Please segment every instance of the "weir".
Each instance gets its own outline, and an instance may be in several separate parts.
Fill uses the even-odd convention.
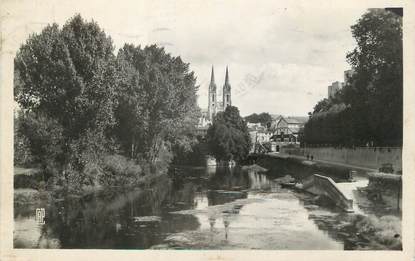
[[[303,183],[302,189],[306,191],[315,195],[322,195],[327,197],[333,201],[337,207],[348,212],[353,212],[353,200],[348,198],[341,190],[331,178],[321,175],[317,174],[313,174],[313,175],[306,179]]]

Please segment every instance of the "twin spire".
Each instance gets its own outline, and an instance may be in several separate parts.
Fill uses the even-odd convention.
[[[216,88],[215,80],[214,71],[214,67],[212,64],[211,75],[210,86],[213,86],[213,84]],[[224,85],[226,86],[230,86],[229,81],[229,77],[228,66],[226,66],[225,83]]]
[[[226,108],[232,104],[231,101],[231,86],[229,82],[229,75],[228,66],[226,67],[225,82],[223,86],[222,99],[221,103],[218,101],[217,96],[215,80],[214,75],[214,68],[212,64],[211,76],[211,80],[209,85],[208,110],[209,120],[212,120],[214,116],[215,116],[217,112],[225,111]]]

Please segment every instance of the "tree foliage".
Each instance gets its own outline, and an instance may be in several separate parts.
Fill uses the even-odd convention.
[[[266,112],[264,112],[259,114],[255,113],[245,117],[245,119],[247,122],[254,123],[261,123],[262,126],[270,126],[271,122],[272,122],[272,118],[270,114]]]
[[[38,123],[47,127],[50,123],[63,131],[60,136],[62,147],[60,158],[67,163],[72,160],[73,166],[81,169],[85,163],[82,159],[83,150],[76,150],[87,146],[80,143],[86,142],[85,136],[100,137],[92,151],[106,151],[110,141],[106,137],[107,132],[114,124],[113,110],[114,96],[117,85],[112,40],[93,22],[86,22],[78,15],[71,19],[60,29],[57,24],[49,25],[39,34],[32,35],[19,50],[15,59],[15,69],[18,79],[15,84],[15,98],[24,113],[28,113],[32,116],[41,117]],[[70,159],[73,155],[77,159]]]
[[[232,106],[228,106],[225,111],[217,114],[214,118],[212,126],[210,126],[207,132],[207,137],[206,137],[210,152],[218,161],[225,161],[234,160],[238,162],[244,160],[248,154],[251,146],[251,140],[246,123],[243,118],[239,115],[239,111],[237,107]]]
[[[165,52],[165,50],[154,45],[143,48],[126,45],[118,51],[117,61],[123,79],[118,97],[118,106],[116,112],[118,137],[124,146],[125,150],[130,152],[131,156],[139,154],[144,156],[151,161],[156,160],[159,150],[166,142],[170,144],[184,143],[184,140],[188,139],[197,123],[198,111],[196,95],[197,90],[195,74],[189,71],[189,64],[183,63],[180,57],[173,57]]]
[[[19,116],[16,120],[17,147],[30,150],[31,162],[44,168],[52,168],[55,174],[60,173],[60,178],[74,181],[95,183],[99,178],[96,172],[105,171],[102,167],[108,155],[123,154],[129,158],[148,167],[158,160],[167,164],[171,161],[173,150],[189,150],[195,141],[194,131],[199,113],[196,95],[197,90],[196,79],[188,64],[183,62],[180,57],[174,57],[155,45],[145,47],[126,45],[115,55],[112,40],[96,23],[83,20],[80,15],[76,15],[61,28],[56,24],[46,26],[41,33],[32,35],[19,49],[15,58],[15,98],[20,108]],[[17,155],[22,159],[27,156],[20,149]]]
[[[364,145],[368,143],[378,146],[402,146],[403,118],[402,44],[402,18],[394,13],[381,9],[371,9],[362,16],[357,23],[351,27],[353,35],[357,43],[357,47],[346,56],[354,72],[348,80],[346,86],[332,99],[324,99],[317,104],[311,117],[304,130],[305,140],[309,144],[354,145]]]

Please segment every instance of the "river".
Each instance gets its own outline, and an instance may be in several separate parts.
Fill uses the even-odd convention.
[[[271,176],[251,171],[243,171],[237,167],[199,168],[183,167],[174,169],[169,176],[162,177],[151,185],[128,191],[121,189],[112,189],[82,197],[69,197],[44,204],[46,213],[45,224],[38,224],[35,220],[35,213],[24,208],[15,208],[15,223],[14,244],[16,248],[41,248],[150,249],[250,249],[307,250],[316,249],[333,250],[354,249],[358,248],[353,229],[348,228],[348,214],[335,209],[317,206],[313,201],[311,196],[280,187]],[[354,182],[340,184],[354,196],[359,187],[367,186],[367,180],[363,175]],[[371,212],[374,208],[363,208],[356,205],[356,212]]]

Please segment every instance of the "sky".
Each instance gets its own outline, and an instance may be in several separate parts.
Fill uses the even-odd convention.
[[[78,12],[86,19],[96,21],[104,31],[112,37],[117,50],[125,43],[131,43],[142,46],[155,43],[166,48],[172,55],[181,57],[196,74],[199,87],[198,100],[200,107],[206,108],[211,67],[214,66],[216,83],[220,92],[224,83],[225,69],[229,67],[230,82],[232,87],[232,104],[238,107],[242,115],[265,112],[290,116],[305,116],[319,100],[327,97],[327,86],[336,81],[343,81],[343,71],[351,69],[346,60],[346,54],[356,46],[350,28],[369,7],[370,1],[358,1],[346,6],[339,7],[336,1],[291,1],[183,0],[169,1],[153,0],[121,1],[12,0],[6,0],[2,16],[2,30],[3,46],[10,52],[15,52],[30,34],[39,32],[49,23],[55,22],[61,25]]]

